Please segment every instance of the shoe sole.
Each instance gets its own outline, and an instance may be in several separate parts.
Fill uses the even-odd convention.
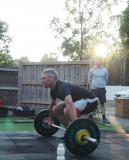
[[[109,122],[102,122],[105,123],[111,123]]]

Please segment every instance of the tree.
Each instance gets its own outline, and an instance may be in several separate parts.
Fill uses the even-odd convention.
[[[0,19],[0,53],[4,54],[5,53],[9,53],[10,52],[9,49],[9,45],[12,40],[13,39],[9,36],[8,31],[9,27],[7,23],[6,22],[2,22]]]
[[[30,62],[28,57],[26,56],[22,56],[21,58],[13,60],[16,62],[20,62],[18,61],[20,60],[24,62]]]
[[[93,56],[94,45],[96,42],[101,40],[103,42],[106,38],[107,36],[107,39],[112,36],[111,34],[105,31],[104,30],[105,24],[103,23],[103,19],[102,14],[106,14],[113,19],[111,12],[111,8],[112,4],[109,4],[108,1],[104,0],[100,1],[90,0],[66,0],[65,4],[66,18],[64,22],[61,22],[60,18],[54,17],[50,22],[50,29],[54,32],[55,38],[60,39],[61,39],[62,43],[60,47],[61,52],[62,50],[63,56],[69,56],[70,59],[75,60],[79,60],[88,59],[92,56]],[[113,3],[116,4],[120,1],[118,0],[114,0]]]
[[[129,85],[129,51],[126,56],[125,70],[125,83],[128,87]]]
[[[119,30],[120,36],[122,40],[122,44],[126,46],[126,48],[129,48],[129,2],[128,0],[128,5],[126,9],[122,12],[120,20],[120,26]]]
[[[4,54],[0,53],[0,65],[7,66],[15,66],[14,63],[12,56],[7,53],[2,53]]]
[[[58,57],[56,53],[52,53],[48,54],[45,54],[40,61],[42,62],[45,61],[58,61]]]
[[[9,55],[9,45],[12,40],[12,38],[8,35],[8,31],[9,27],[7,23],[0,20],[0,65],[9,66],[13,66],[13,59],[11,55]]]
[[[24,62],[30,62],[27,56],[22,56],[21,58],[17,59],[14,60],[14,66],[18,66],[19,60],[23,61]]]
[[[115,42],[112,47],[111,50],[110,54],[107,55],[107,57],[105,57],[104,64],[108,70],[109,75],[108,78],[108,85],[122,85],[124,86],[126,81],[125,78],[125,62],[126,50],[127,52],[126,48],[122,47],[121,46],[121,42]]]
[[[126,9],[122,12],[120,19],[120,24],[119,33],[121,38],[122,46],[126,48],[126,52],[125,59],[126,59],[125,64],[125,84],[128,85],[129,85],[129,1],[126,3],[128,4]]]

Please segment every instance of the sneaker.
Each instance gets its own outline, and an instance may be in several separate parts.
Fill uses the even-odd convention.
[[[60,138],[55,139],[60,142],[64,142],[65,140],[65,138],[64,137],[60,137]]]
[[[111,123],[106,119],[107,118],[103,119],[103,122],[106,123]]]

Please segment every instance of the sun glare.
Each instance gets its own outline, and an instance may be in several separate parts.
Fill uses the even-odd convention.
[[[107,51],[106,47],[103,47],[105,46],[101,44],[97,46],[96,49],[96,54],[100,56],[105,57],[107,53]]]

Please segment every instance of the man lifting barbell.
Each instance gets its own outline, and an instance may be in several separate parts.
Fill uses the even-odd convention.
[[[49,69],[45,69],[42,73],[42,78],[41,82],[42,82],[45,88],[51,88],[50,93],[51,98],[50,109],[50,116],[48,125],[50,126],[54,123],[53,118],[54,114],[56,117],[64,126],[66,129],[69,124],[70,123],[74,121],[82,115],[87,114],[92,112],[97,108],[98,104],[98,98],[94,96],[91,92],[80,86],[74,83],[73,83],[66,81],[59,80],[56,72],[54,69],[48,68]],[[56,103],[56,99],[58,98],[64,102],[57,104]],[[62,137],[57,139],[60,141],[64,141],[64,137]]]

